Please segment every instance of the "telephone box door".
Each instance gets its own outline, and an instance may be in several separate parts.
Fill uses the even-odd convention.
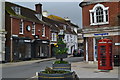
[[[102,39],[98,41],[98,69],[105,70],[109,70],[113,69],[112,64],[112,40],[106,39]]]

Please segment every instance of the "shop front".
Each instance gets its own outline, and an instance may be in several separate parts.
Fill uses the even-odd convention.
[[[31,39],[29,38],[23,37],[25,38],[13,37],[12,46],[11,45],[12,49],[12,52],[11,57],[13,61],[23,60],[27,60],[31,59]]]
[[[38,39],[34,41],[32,45],[33,45],[32,48],[33,52],[32,50],[32,57],[35,58],[46,58],[50,56],[49,49],[50,51],[50,47],[49,42],[50,44],[49,40],[42,40]]]
[[[84,46],[85,52],[84,54],[86,55],[84,57],[85,61],[98,61],[98,41],[101,39],[109,39],[113,41],[112,44],[112,53],[113,55],[118,54],[120,54],[118,52],[120,51],[118,49],[120,46],[116,46],[115,43],[120,43],[118,40],[119,40],[120,36],[118,33],[120,32],[99,32],[97,33],[85,33],[84,36],[85,48]]]

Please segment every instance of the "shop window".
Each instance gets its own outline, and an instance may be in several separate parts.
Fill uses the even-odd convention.
[[[109,7],[105,7],[105,6],[101,4],[98,4],[94,6],[92,10],[88,10],[90,11],[90,22],[91,24],[89,25],[98,25],[109,24],[108,17],[108,11]]]

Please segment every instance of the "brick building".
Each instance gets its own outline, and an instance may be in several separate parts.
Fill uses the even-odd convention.
[[[42,20],[42,5],[40,4],[36,4],[36,11],[20,6],[12,3],[6,2],[5,5],[5,28],[7,32],[6,37],[6,47],[5,60],[7,61],[11,61],[24,60],[33,58],[44,57],[49,57],[50,55],[50,45],[49,47],[50,39],[50,25]]]
[[[120,47],[120,4],[119,0],[118,2],[94,2],[84,1],[80,3],[80,7],[82,8],[82,13],[83,19],[82,17],[83,23],[83,31],[82,29],[84,36],[83,35],[84,39],[85,48],[84,46],[85,54],[84,59],[87,61],[97,61],[97,53],[98,55],[97,48],[98,40],[105,38],[113,40],[112,41],[112,52],[113,56],[116,55],[120,55],[120,49],[119,51]]]

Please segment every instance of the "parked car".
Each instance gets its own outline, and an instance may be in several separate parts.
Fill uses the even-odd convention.
[[[73,51],[73,56],[76,57],[82,57],[84,55],[84,51],[81,49],[77,50],[77,49]]]

